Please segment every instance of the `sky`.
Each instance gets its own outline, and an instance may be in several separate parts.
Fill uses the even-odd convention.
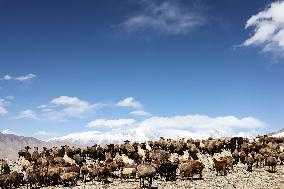
[[[210,131],[217,131],[227,135],[254,134],[270,132],[283,128],[284,98],[284,1],[250,0],[221,0],[217,1],[203,0],[144,0],[140,1],[130,0],[73,1],[53,0],[0,0],[0,131],[39,138],[44,140],[54,137],[59,137],[72,133],[95,131],[103,135],[111,131],[147,128],[159,130],[165,133],[187,133],[191,136]]]

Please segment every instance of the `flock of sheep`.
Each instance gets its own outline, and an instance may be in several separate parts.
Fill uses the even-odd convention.
[[[198,140],[188,139],[172,140],[161,137],[159,141],[148,141],[144,143],[131,143],[127,140],[122,144],[94,145],[89,147],[77,148],[65,145],[60,148],[54,147],[49,149],[44,147],[40,152],[36,146],[32,152],[30,152],[31,148],[27,146],[22,150],[19,151],[19,158],[18,163],[21,165],[22,171],[12,171],[8,162],[4,160],[0,160],[1,169],[0,184],[0,188],[16,188],[26,184],[27,188],[37,187],[62,185],[75,186],[78,180],[85,182],[111,182],[115,179],[125,180],[138,178],[140,182],[140,187],[151,187],[153,179],[164,179],[170,182],[179,179],[191,179],[195,178],[202,179],[202,173],[205,166],[198,157],[199,154],[207,154],[213,163],[213,168],[217,175],[226,175],[233,171],[236,164],[239,162],[247,166],[247,171],[252,171],[252,166],[259,167],[268,166],[269,172],[273,172],[277,171],[275,168],[277,164],[283,164],[284,160],[284,138],[277,138],[266,136],[260,136],[252,140],[240,137],[236,137],[229,139],[216,139],[210,138],[206,140]],[[225,150],[230,151],[229,155],[214,158],[213,156]]]

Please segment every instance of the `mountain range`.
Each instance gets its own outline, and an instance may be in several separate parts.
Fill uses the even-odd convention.
[[[28,145],[33,149],[34,146],[36,146],[40,149],[45,146],[48,147],[65,145],[65,144],[77,146],[84,146],[96,144],[115,143],[121,143],[126,140],[141,142],[149,140],[157,140],[161,136],[167,135],[167,138],[179,138],[186,137],[197,138],[212,137],[217,138],[224,137],[223,134],[218,131],[209,131],[205,135],[199,134],[201,135],[192,136],[188,135],[191,133],[163,133],[156,130],[143,128],[145,129],[136,129],[118,130],[114,130],[108,133],[101,133],[97,131],[92,131],[77,133],[70,134],[62,137],[56,138],[52,138],[47,141],[43,141],[32,137],[19,136],[14,134],[4,134],[0,132],[0,158],[5,159],[9,159],[16,160],[18,157],[18,151]],[[268,134],[269,136],[280,137],[284,137],[284,128],[277,131]]]

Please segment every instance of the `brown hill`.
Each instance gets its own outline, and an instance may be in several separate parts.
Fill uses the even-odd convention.
[[[4,134],[0,132],[0,158],[3,159],[7,159],[14,160],[18,159],[18,151],[28,145],[29,146],[33,149],[34,145],[35,146],[39,147],[40,151],[44,146],[48,147],[55,146],[60,146],[61,144],[62,143],[46,142],[42,141],[38,139],[32,137],[28,137],[20,136],[12,134]]]

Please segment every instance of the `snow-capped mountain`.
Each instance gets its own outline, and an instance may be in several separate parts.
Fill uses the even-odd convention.
[[[273,133],[268,134],[273,137],[284,137],[284,128],[282,129],[281,129]]]
[[[154,139],[159,138],[160,134],[153,130],[125,129],[127,130],[120,129],[116,129],[108,132],[104,132],[102,133],[98,131],[89,131],[85,132],[73,133],[61,137],[49,139],[48,141],[59,141],[71,143],[78,145],[86,145],[114,143],[123,143],[123,141],[127,140],[141,142]]]
[[[173,129],[159,130],[141,127],[129,129],[114,129],[108,132],[90,131],[85,132],[73,133],[60,137],[56,138],[52,138],[47,141],[52,142],[62,142],[71,143],[77,145],[87,145],[100,144],[119,143],[123,143],[123,141],[128,140],[132,142],[144,142],[150,140],[158,140],[162,136],[173,139],[187,138],[200,139],[206,139],[210,137],[216,138],[236,136],[251,137],[250,133],[243,133],[233,134],[227,131],[217,130],[210,130],[195,132],[184,130],[177,130]]]

